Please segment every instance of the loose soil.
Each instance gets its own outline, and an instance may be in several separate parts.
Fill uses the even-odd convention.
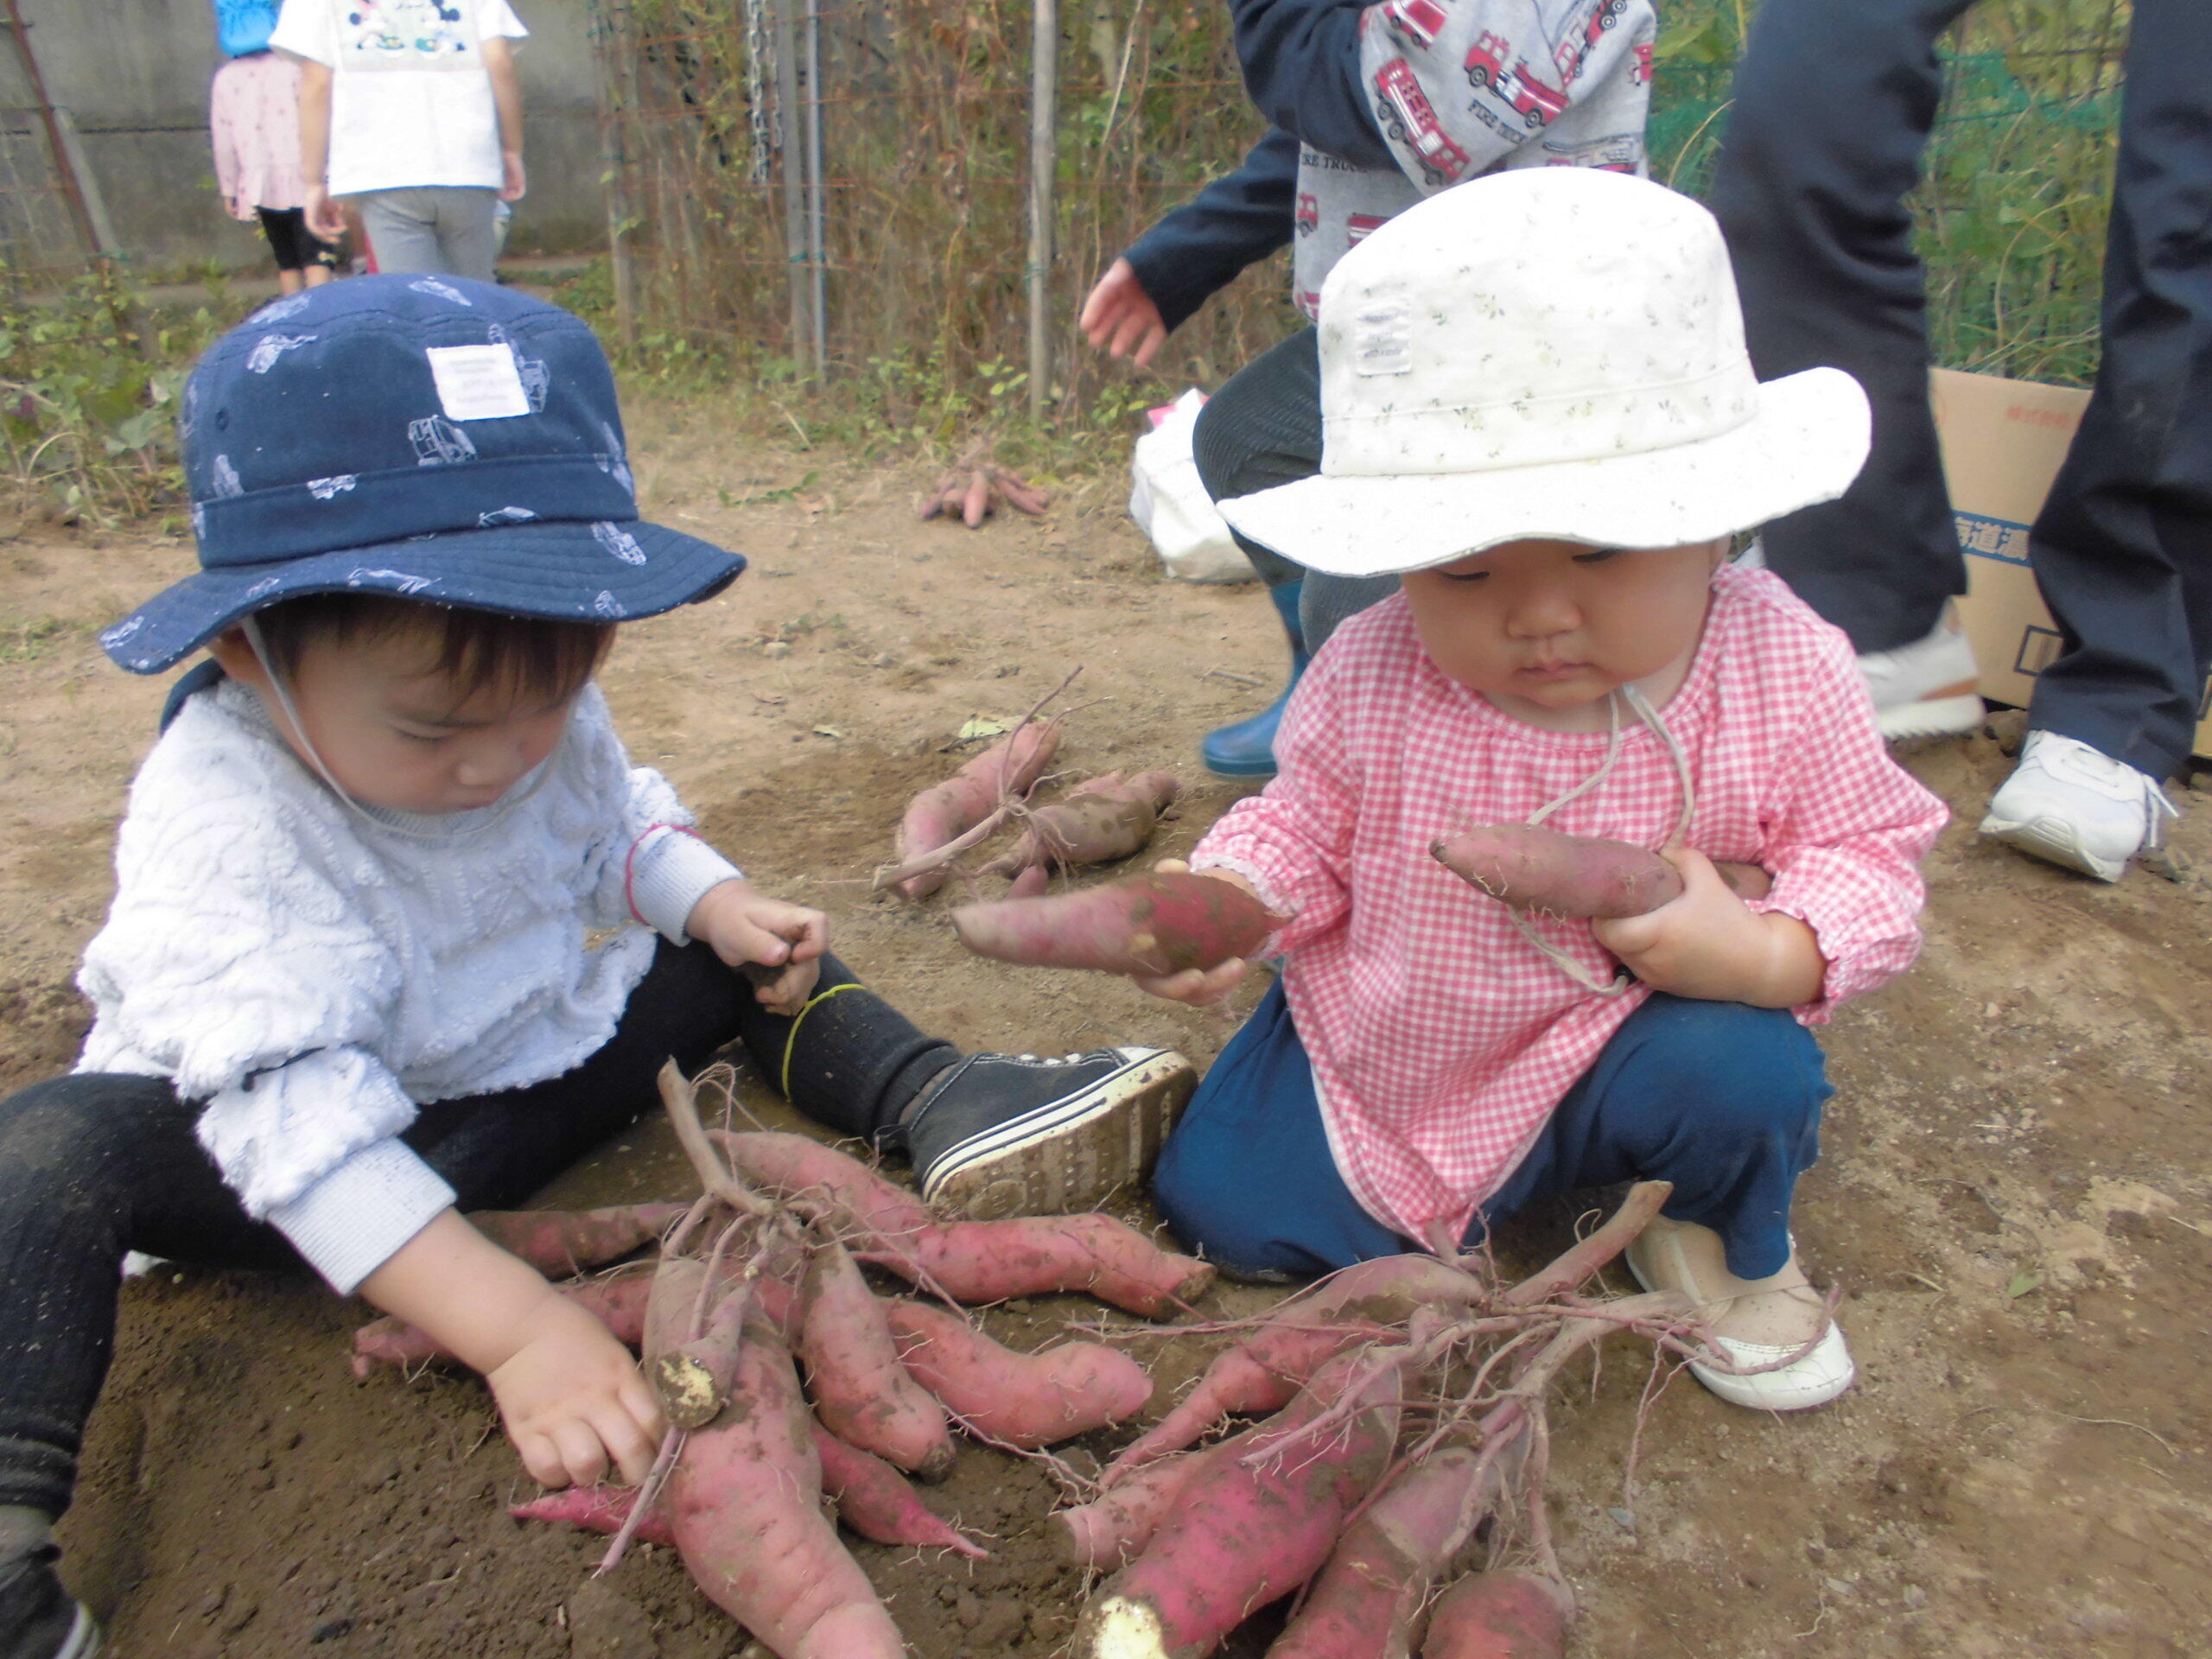
[[[2212,886],[2139,870],[2114,889],[1979,842],[1971,823],[2008,764],[1997,728],[1906,758],[1959,815],[1930,859],[1927,952],[1902,981],[1846,1008],[1827,1036],[1835,1084],[1822,1162],[1801,1189],[1797,1236],[1815,1277],[1837,1285],[1863,1381],[1838,1405],[1789,1421],[1734,1411],[1679,1376],[1656,1392],[1648,1356],[1618,1340],[1558,1403],[1552,1484],[1561,1553],[1583,1601],[1578,1655],[2187,1655],[2212,1630],[2211,1116],[2205,1109],[2212,952]],[[605,683],[634,754],[666,770],[755,880],[829,911],[842,953],[921,1023],[965,1045],[1050,1052],[1124,1040],[1169,1044],[1205,1064],[1234,1027],[1100,978],[1008,969],[963,957],[938,899],[908,907],[871,894],[866,880],[909,792],[955,764],[946,747],[970,715],[1010,717],[1079,664],[1067,766],[1174,769],[1190,787],[1156,850],[1182,852],[1237,794],[1194,766],[1198,737],[1274,695],[1282,649],[1255,591],[1168,583],[1119,512],[1119,480],[1077,480],[1046,523],[916,524],[925,471],[739,444],[705,404],[646,409],[633,436],[651,513],[745,550],[753,568],[723,599],[626,632]],[[364,1313],[306,1281],[162,1268],[127,1287],[113,1375],[91,1431],[79,1501],[63,1527],[68,1578],[108,1622],[118,1656],[575,1656],[724,1659],[747,1644],[660,1550],[640,1550],[610,1580],[587,1584],[600,1541],[506,1520],[503,1506],[530,1492],[478,1382],[463,1376],[351,1377],[346,1339]],[[111,830],[163,692],[106,665],[92,630],[190,565],[176,541],[114,537],[0,545],[0,1085],[14,1088],[67,1067],[86,1021],[70,976],[110,897]],[[1069,1634],[1085,1586],[1052,1561],[1039,1527],[1056,1490],[1039,1467],[976,1446],[931,1501],[997,1549],[985,1564],[854,1546],[925,1659],[1055,1653]],[[556,1203],[678,1194],[690,1182],[668,1135],[645,1124],[544,1195]],[[1086,1302],[1053,1301],[992,1316],[1002,1338],[1038,1343],[1064,1318],[1133,1324]],[[1575,1217],[1559,1205],[1508,1230],[1508,1258],[1532,1262],[1566,1238]],[[1166,1397],[1204,1363],[1213,1338],[1147,1338]],[[2212,870],[2212,818],[2199,796],[2175,840],[2183,863]],[[1222,1318],[1265,1306],[1267,1293],[1225,1287],[1201,1311]],[[1108,1435],[1067,1450],[1080,1468],[1116,1443]],[[772,1122],[788,1118],[749,1080],[744,1099]]]

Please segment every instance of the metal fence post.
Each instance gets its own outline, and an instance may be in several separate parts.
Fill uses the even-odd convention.
[[[1028,197],[1029,237],[1027,264],[1029,410],[1033,420],[1042,421],[1046,406],[1051,366],[1047,312],[1057,163],[1057,72],[1058,28],[1057,0],[1033,0],[1030,171]]]

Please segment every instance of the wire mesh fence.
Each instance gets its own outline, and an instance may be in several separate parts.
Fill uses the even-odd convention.
[[[645,337],[712,348],[763,379],[871,378],[918,398],[1005,399],[1024,388],[1034,0],[593,0],[608,154],[617,309]],[[2120,0],[1984,0],[1960,34],[1921,206],[1939,358],[1952,364],[2050,378],[2082,378],[2094,367],[2097,280],[2127,14]],[[1262,130],[1237,77],[1226,9],[1215,0],[1059,0],[1058,13],[1046,305],[1050,333],[1048,406],[1090,408],[1149,397],[1082,346],[1073,319],[1087,286],[1151,221],[1237,162]],[[1655,175],[1695,192],[1725,125],[1729,72],[1748,5],[1732,0],[1681,0],[1666,11],[1650,133]],[[1176,334],[1177,372],[1209,384],[1297,325],[1280,257],[1251,270]]]

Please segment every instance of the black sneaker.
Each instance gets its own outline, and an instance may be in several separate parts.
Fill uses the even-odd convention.
[[[89,1611],[64,1589],[51,1567],[60,1552],[49,1545],[0,1563],[0,1659],[93,1659],[102,1649],[101,1633]]]
[[[1033,1055],[975,1054],[960,1062],[906,1125],[906,1142],[925,1201],[937,1210],[975,1219],[1069,1213],[1093,1209],[1116,1189],[1143,1179],[1198,1079],[1195,1069],[1180,1054],[1157,1048],[1122,1046],[1045,1060]]]

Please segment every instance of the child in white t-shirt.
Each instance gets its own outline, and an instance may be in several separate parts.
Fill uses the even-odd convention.
[[[345,230],[339,197],[354,200],[383,272],[449,273],[492,281],[498,245],[497,204],[519,200],[524,190],[521,102],[512,46],[528,34],[505,0],[286,0],[270,45],[300,61],[301,147],[310,230],[333,241]]]

